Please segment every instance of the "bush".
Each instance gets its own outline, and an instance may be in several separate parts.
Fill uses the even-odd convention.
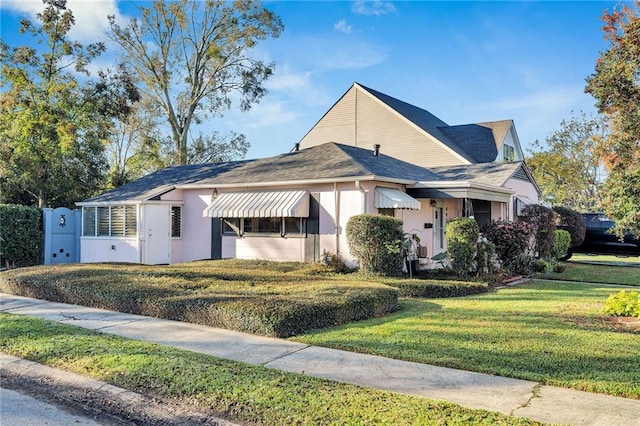
[[[479,234],[479,230],[477,222],[471,218],[456,217],[448,221],[446,225],[445,233],[449,255],[452,261],[452,269],[459,274],[467,274],[472,270],[477,251],[477,245]]]
[[[42,240],[41,225],[42,212],[39,208],[16,205],[0,205],[0,264],[6,264],[7,267],[14,266],[28,266],[42,263],[42,250],[43,244]]]
[[[536,204],[532,204],[524,207],[519,218],[524,221],[532,225],[534,240],[533,252],[540,258],[548,258],[552,253],[556,227],[555,222],[555,213],[550,209],[541,205]]]
[[[530,224],[525,222],[507,222],[499,220],[491,223],[483,227],[483,231],[489,241],[493,243],[498,258],[503,268],[513,273],[525,275],[530,274],[531,260],[529,245],[532,228]]]
[[[579,212],[564,206],[555,206],[551,209],[556,213],[556,224],[557,228],[568,231],[571,237],[570,248],[579,246],[584,240],[586,233],[586,226],[584,218]]]
[[[640,297],[638,293],[634,291],[628,292],[622,289],[619,293],[610,295],[607,300],[605,306],[605,313],[616,316],[637,316],[640,320]]]
[[[569,232],[565,230],[555,230],[554,241],[552,251],[552,255],[553,259],[558,260],[565,256],[569,249],[571,242],[571,236]]]
[[[346,225],[346,233],[348,245],[351,252],[358,260],[361,270],[365,273],[392,276],[401,274],[403,262],[401,251],[403,237],[402,220],[387,216],[368,214],[351,216]]]
[[[399,297],[414,298],[440,298],[459,297],[488,292],[489,286],[485,283],[460,281],[442,280],[408,279],[383,281],[384,284],[397,288],[399,292]]]
[[[23,268],[0,273],[0,292],[35,298],[199,324],[276,337],[289,337],[313,329],[342,324],[367,318],[381,316],[397,309],[398,290],[379,283],[317,277],[304,263],[290,271],[289,263],[232,261],[197,262],[164,267],[143,265],[79,264]]]

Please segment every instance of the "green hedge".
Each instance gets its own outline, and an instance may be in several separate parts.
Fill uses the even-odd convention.
[[[403,258],[401,252],[401,248],[403,237],[402,220],[387,216],[368,214],[363,214],[350,217],[346,226],[346,233],[349,250],[358,260],[361,269],[364,273],[389,276],[400,275],[402,271]]]
[[[452,268],[458,273],[462,275],[467,275],[472,270],[477,250],[477,245],[479,234],[479,228],[477,222],[471,218],[456,217],[447,221],[445,232],[449,256],[452,258]]]
[[[41,228],[41,221],[42,213],[39,208],[19,205],[4,204],[0,204],[0,264],[8,266],[25,266],[34,265],[42,263],[42,250],[43,244]]]
[[[399,297],[414,298],[439,298],[460,297],[488,292],[489,288],[488,284],[479,282],[454,281],[440,280],[409,279],[403,280],[394,280],[384,281],[384,284],[397,288],[399,292]]]
[[[252,271],[248,263],[218,261],[214,262],[197,262],[191,267],[183,265],[156,267],[141,265],[114,265],[110,264],[42,266],[3,272],[0,276],[0,291],[17,295],[187,322],[269,336],[288,337],[316,328],[331,326],[383,315],[397,309],[398,293],[396,289],[377,283],[326,278],[306,275],[305,269],[282,272],[275,270]],[[262,262],[265,268],[269,268],[270,263]]]

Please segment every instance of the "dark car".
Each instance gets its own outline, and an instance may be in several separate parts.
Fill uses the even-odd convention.
[[[632,234],[627,233],[622,241],[617,235],[611,233],[610,230],[615,224],[615,222],[602,213],[583,213],[583,217],[585,221],[586,229],[586,233],[584,241],[581,245],[572,249],[572,252],[577,253],[610,254],[628,256],[636,256],[640,255],[640,239],[635,238]]]

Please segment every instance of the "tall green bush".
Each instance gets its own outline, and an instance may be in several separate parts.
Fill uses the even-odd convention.
[[[41,263],[43,242],[42,244],[41,221],[42,213],[40,209],[36,207],[31,207],[9,204],[0,204],[0,264],[8,266],[27,266]]]
[[[564,257],[567,253],[569,249],[571,242],[571,236],[569,232],[565,230],[556,230],[555,232],[553,245],[552,254],[553,259],[558,260]]]
[[[477,251],[477,245],[479,234],[479,228],[477,222],[471,218],[460,218],[450,219],[446,224],[445,233],[449,255],[452,260],[452,267],[454,271],[460,274],[467,274],[472,270]]]
[[[533,252],[536,253],[538,258],[549,258],[552,254],[556,228],[555,219],[555,214],[551,209],[541,205],[536,204],[532,204],[524,207],[519,218],[523,221],[527,222],[532,225],[534,238]]]
[[[380,275],[401,275],[403,259],[401,253],[401,247],[403,236],[402,221],[389,216],[367,214],[351,216],[346,226],[346,233],[348,245],[351,252],[357,259],[363,272]]]
[[[562,229],[568,231],[571,237],[570,248],[579,246],[584,240],[586,232],[586,225],[583,216],[578,212],[570,208],[562,206],[555,206],[551,209],[556,213],[556,225],[558,229]]]

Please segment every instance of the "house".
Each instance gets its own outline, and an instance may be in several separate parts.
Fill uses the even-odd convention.
[[[393,215],[403,220],[405,230],[419,235],[430,257],[446,250],[444,228],[449,217],[472,216],[482,224],[494,219],[512,219],[522,205],[537,200],[539,189],[522,160],[522,153],[512,121],[506,121],[458,126],[450,126],[425,111],[355,83],[302,139],[292,152],[268,158],[221,163],[169,167],[79,203],[83,211],[83,234],[81,240],[81,262],[130,262],[154,264],[174,263],[200,259],[233,258],[263,259],[285,261],[316,261],[325,253],[335,253],[349,261],[354,260],[348,249],[345,233],[346,223],[351,216],[363,213],[375,213]]]

